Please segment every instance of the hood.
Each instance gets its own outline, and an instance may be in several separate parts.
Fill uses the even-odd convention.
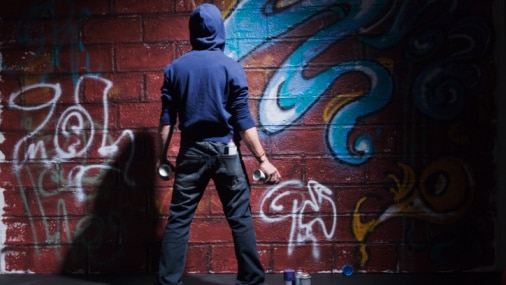
[[[217,7],[211,4],[205,4],[201,5],[194,10],[190,16],[189,25],[190,37],[190,41],[194,50],[213,50],[217,49],[224,50],[226,36],[224,24],[221,15],[221,13]]]

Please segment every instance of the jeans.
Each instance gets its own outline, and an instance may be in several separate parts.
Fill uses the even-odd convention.
[[[213,180],[223,207],[224,213],[231,229],[235,248],[235,254],[238,265],[238,271],[236,279],[236,285],[245,284],[263,284],[265,276],[264,270],[259,260],[256,244],[256,238],[252,222],[252,217],[250,209],[250,186],[240,154],[228,155],[224,152],[225,144],[210,142],[198,142],[191,145],[182,145],[177,158],[175,179],[168,221],[163,234],[158,281],[160,285],[182,285],[182,276],[185,268],[186,256],[190,234],[189,230],[195,211],[207,185],[212,178]]]

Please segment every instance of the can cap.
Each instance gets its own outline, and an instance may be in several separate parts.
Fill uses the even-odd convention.
[[[347,276],[351,276],[353,273],[353,267],[350,265],[347,264],[342,267],[342,271],[343,275]]]
[[[284,270],[284,281],[295,281],[295,270],[291,269],[288,269]]]

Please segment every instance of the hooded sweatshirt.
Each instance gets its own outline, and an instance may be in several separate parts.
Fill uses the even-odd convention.
[[[193,49],[164,68],[164,81],[161,89],[162,95],[162,106],[160,121],[162,125],[175,125],[178,120],[182,143],[190,143],[196,141],[210,141],[227,143],[230,139],[237,138],[238,132],[254,127],[255,123],[251,115],[248,103],[248,87],[244,71],[241,65],[223,53],[226,38],[224,25],[220,12],[217,7],[211,4],[203,4],[195,9],[192,13],[189,20],[190,40]]]

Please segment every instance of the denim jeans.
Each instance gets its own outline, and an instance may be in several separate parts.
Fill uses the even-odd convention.
[[[175,178],[168,222],[165,228],[162,241],[161,256],[159,264],[159,284],[164,285],[179,285],[183,284],[181,280],[185,266],[188,243],[190,235],[189,230],[195,211],[209,181],[213,178],[227,220],[232,232],[238,268],[236,284],[263,284],[265,275],[264,270],[259,260],[256,244],[256,238],[252,222],[250,207],[250,186],[240,154],[228,155],[224,153],[225,144],[210,142],[198,142],[191,145],[182,145],[177,158]],[[208,230],[212,235],[212,229]]]

